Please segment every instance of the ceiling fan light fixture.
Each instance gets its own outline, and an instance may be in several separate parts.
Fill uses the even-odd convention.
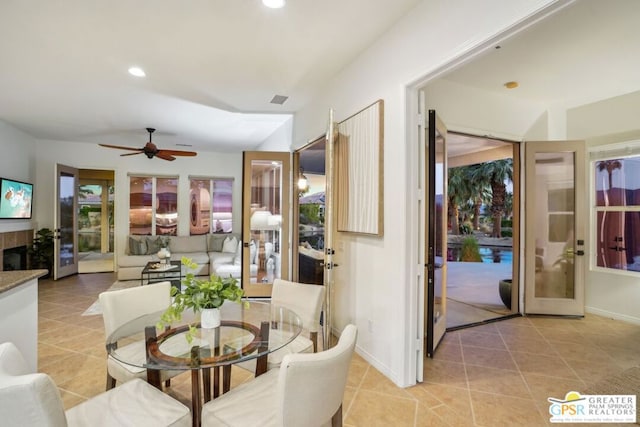
[[[285,0],[262,0],[263,5],[270,8],[276,9],[284,7],[285,3]]]
[[[520,84],[516,81],[510,81],[505,83],[504,82],[504,86],[508,89],[513,89],[518,87],[519,85]]]
[[[130,74],[136,77],[144,77],[147,75],[146,74],[142,68],[135,66],[133,66],[128,69],[129,74]]]

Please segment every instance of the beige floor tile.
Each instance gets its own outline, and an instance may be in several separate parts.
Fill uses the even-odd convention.
[[[464,346],[470,346],[486,348],[494,350],[506,350],[506,348],[502,338],[499,333],[494,333],[478,332],[472,328],[461,331],[460,338],[461,344]]]
[[[418,427],[450,427],[451,425],[432,410],[425,407],[419,404],[417,410],[417,416],[415,426]]]
[[[60,390],[61,396],[63,403],[64,409],[67,410],[88,399],[85,398],[77,395],[73,393],[67,392],[63,390]]]
[[[524,373],[531,373],[561,378],[577,379],[576,375],[563,359],[558,356],[548,356],[519,352],[512,352],[512,356],[514,359],[519,370]]]
[[[468,390],[450,386],[437,384],[423,384],[424,392],[429,394],[442,403],[429,408],[441,419],[452,426],[473,426],[472,410],[469,392]],[[424,401],[420,400],[421,404]]]
[[[500,369],[517,370],[516,366],[509,352],[505,350],[497,350],[485,348],[469,346],[463,346],[463,353],[464,363],[468,365],[475,365]]]
[[[498,369],[478,366],[468,365],[466,367],[469,386],[469,390],[500,394],[508,396],[531,397],[529,390],[519,371],[512,370]]]
[[[507,335],[503,337],[507,348],[511,351],[522,352],[545,355],[555,355],[557,354],[554,349],[547,341],[542,338],[534,339],[536,338],[528,338],[515,335]]]
[[[413,427],[415,423],[417,411],[417,401],[412,399],[402,398],[367,390],[359,390],[355,395],[353,401],[345,418],[345,422],[354,426],[379,427],[397,426],[398,427]]]
[[[471,399],[473,408],[475,424],[478,426],[497,427],[503,426],[510,427],[516,426],[521,427],[529,426],[534,427],[538,427],[546,424],[533,400],[471,391]]]
[[[532,399],[538,403],[544,404],[549,397],[560,398],[564,398],[567,392],[572,391],[580,392],[586,389],[586,383],[579,379],[568,379],[528,373],[523,373],[524,379],[531,393]]]
[[[446,384],[457,387],[467,388],[467,381],[464,364],[460,363],[451,362],[432,359],[425,360],[424,373],[424,381],[428,383]]]
[[[411,396],[407,390],[398,387],[386,377],[373,367],[370,367],[367,371],[360,385],[361,390],[375,391],[381,393],[406,398],[411,398]]]

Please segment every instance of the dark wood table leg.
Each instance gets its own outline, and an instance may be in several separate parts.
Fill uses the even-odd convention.
[[[200,365],[199,346],[195,346],[191,348],[191,358],[192,368],[191,372],[192,392],[192,427],[200,427],[201,421],[201,404],[200,381],[200,370],[195,368]]]
[[[150,352],[149,347],[151,343],[155,342],[157,338],[155,326],[150,326],[145,328],[145,336],[146,358],[148,363],[150,360]],[[155,369],[147,369],[147,379],[148,383],[152,385],[161,390],[162,388],[160,378],[160,371]]]
[[[261,330],[260,335],[262,343],[258,349],[258,353],[265,352],[268,348],[269,335],[270,327],[270,321],[262,321],[261,324]],[[256,363],[256,370],[255,375],[256,377],[265,373],[266,373],[268,366],[268,354],[263,355],[258,357]]]
[[[224,366],[223,367],[223,388],[222,392],[225,393],[229,391],[230,390],[231,376],[231,370],[232,366],[230,365],[226,365]]]
[[[202,371],[203,394],[204,403],[210,402],[211,398],[211,368],[203,368]],[[205,352],[206,356],[210,356],[211,352],[210,349],[204,349],[201,351]]]

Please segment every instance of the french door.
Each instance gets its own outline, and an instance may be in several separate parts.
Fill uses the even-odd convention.
[[[525,293],[524,310],[526,314],[584,315],[584,286],[586,219],[586,183],[585,146],[584,141],[542,141],[544,142],[525,142]]]
[[[446,141],[447,129],[434,110],[426,110],[424,92],[420,90],[418,108],[418,199],[418,215],[419,227],[418,258],[420,273],[417,282],[417,308],[418,320],[417,331],[418,349],[416,371],[416,380],[421,383],[424,379],[424,358],[433,356],[446,331],[447,221],[447,160]]]
[[[289,216],[291,187],[290,182],[290,152],[243,152],[243,213],[242,236],[242,286],[247,296],[254,297],[270,297],[274,278],[289,279]]]
[[[53,274],[54,280],[74,274],[78,272],[77,218],[78,212],[78,197],[79,173],[77,169],[57,163],[56,168],[56,195],[54,239],[54,268]]]

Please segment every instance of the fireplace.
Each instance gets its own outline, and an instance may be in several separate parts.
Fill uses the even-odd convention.
[[[27,266],[27,246],[20,246],[3,250],[3,271],[26,270]]]
[[[26,270],[28,265],[28,248],[32,245],[34,229],[27,230],[0,232],[0,265],[2,268],[0,271],[15,270]]]

